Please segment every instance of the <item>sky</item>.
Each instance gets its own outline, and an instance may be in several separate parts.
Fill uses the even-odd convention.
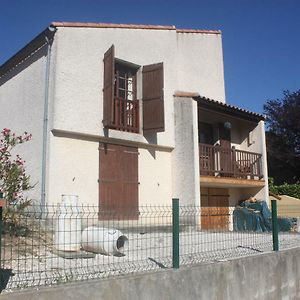
[[[53,21],[101,22],[114,23],[146,24],[163,25],[174,25],[178,28],[207,29],[217,29],[222,31],[226,98],[227,103],[256,112],[263,113],[263,105],[267,100],[281,98],[284,90],[296,91],[300,89],[300,33],[300,0],[184,0],[151,0],[117,0],[111,1],[93,0],[0,0],[0,66],[44,29]]]

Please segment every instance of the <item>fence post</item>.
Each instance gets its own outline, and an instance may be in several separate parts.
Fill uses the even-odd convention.
[[[272,226],[273,244],[273,251],[277,251],[279,250],[278,233],[278,226],[277,209],[277,201],[275,200],[271,200],[272,214]]]
[[[173,248],[173,257],[172,255],[173,268],[179,269],[179,199],[172,199],[172,226],[173,234],[172,232]]]

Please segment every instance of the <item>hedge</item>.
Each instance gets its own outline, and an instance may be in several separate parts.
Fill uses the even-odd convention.
[[[286,184],[275,186],[272,178],[269,178],[269,190],[275,194],[280,195],[286,195],[300,199],[300,184],[290,184],[284,183]]]

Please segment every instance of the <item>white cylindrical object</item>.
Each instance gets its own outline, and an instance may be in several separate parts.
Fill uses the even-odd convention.
[[[62,195],[62,201],[58,208],[56,212],[57,217],[56,224],[56,228],[54,236],[55,246],[57,250],[64,251],[79,251],[81,246],[81,212],[78,203],[78,196],[74,195]]]
[[[116,229],[101,228],[101,227],[92,226],[84,229],[82,233],[81,239],[82,247],[85,250],[90,252],[103,254],[108,255],[113,255],[124,254],[124,250],[128,247],[128,238],[120,231]]]

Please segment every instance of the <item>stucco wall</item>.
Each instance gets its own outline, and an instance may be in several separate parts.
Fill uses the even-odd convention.
[[[49,168],[48,193],[46,202],[52,204],[61,202],[61,195],[64,194],[78,195],[80,204],[98,205],[99,200],[98,189],[99,167],[99,143],[97,142],[64,137],[56,137],[51,134],[50,141],[51,145],[50,149]]]
[[[139,151],[138,172],[139,176],[139,205],[152,205],[156,206],[165,205],[172,205],[172,180],[171,157],[171,153],[167,152],[157,151],[149,149],[144,149],[140,148]]]
[[[265,187],[261,189],[257,192],[255,196],[259,199],[263,199],[269,202],[269,196],[268,181],[267,160],[266,146],[265,133],[265,128],[264,121],[260,121],[257,125],[252,132],[253,143],[248,147],[249,151],[257,152],[262,154],[262,168],[263,178],[265,181]]]
[[[181,89],[197,91],[206,96],[224,100],[224,86],[221,38],[219,34],[180,34],[173,30],[144,30],[112,28],[58,28],[55,38],[58,44],[56,79],[56,85],[53,128],[95,134],[104,135],[102,120],[103,56],[111,45],[115,44],[116,57],[142,66],[159,62],[164,62],[164,83],[165,131],[157,135],[157,143],[161,145],[174,146],[173,115],[174,117],[173,95],[176,90]],[[141,97],[141,76],[138,76],[138,97]],[[123,139],[130,139],[124,131],[122,135]],[[147,143],[147,138],[141,136],[142,140]],[[188,45],[189,51],[185,45]]]
[[[210,34],[188,33],[177,33],[176,37],[178,56],[178,60],[173,67],[178,68],[178,89],[184,91],[198,92],[200,95],[223,102],[225,102],[225,96],[223,63],[222,42],[222,38],[221,34]]]
[[[174,123],[175,129],[175,148],[172,154],[172,192],[174,198],[179,198],[182,205],[200,205],[199,166],[198,128],[197,103],[192,98],[174,97],[175,117]]]
[[[0,79],[0,104],[1,108],[0,127],[1,131],[5,127],[9,128],[18,135],[26,131],[32,134],[33,138],[30,142],[21,145],[16,148],[16,153],[19,153],[26,161],[27,171],[31,178],[31,183],[35,185],[34,189],[29,193],[30,198],[40,200],[41,179],[42,149],[43,123],[45,87],[46,56],[47,48],[43,47],[26,60],[21,63],[7,74]]]
[[[52,204],[61,202],[61,194],[74,194],[79,196],[79,202],[83,204],[98,205],[99,201],[99,186],[98,182],[99,174],[99,149],[99,142],[86,139],[76,139],[69,137],[60,137],[51,135],[51,142],[49,168],[49,193],[47,202]],[[139,196],[139,205],[171,205],[171,153],[150,149],[145,149],[139,148],[138,164]]]

